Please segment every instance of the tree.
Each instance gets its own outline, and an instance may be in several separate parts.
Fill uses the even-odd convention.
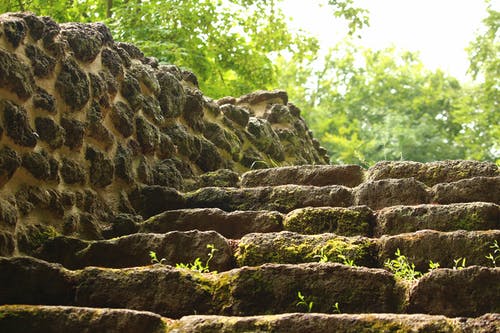
[[[5,4],[0,5],[0,11],[19,10],[30,10],[39,15],[50,15],[58,22],[77,21],[81,22],[104,21],[109,25],[116,40],[130,42],[138,46],[149,56],[155,56],[162,62],[176,64],[192,70],[199,78],[201,87],[206,94],[216,98],[228,95],[241,95],[257,89],[275,88],[277,80],[275,67],[272,60],[278,54],[284,52],[294,53],[296,59],[316,53],[318,49],[318,42],[315,38],[300,32],[290,32],[288,21],[277,4],[282,0],[116,0],[112,1],[88,0],[71,1],[63,0],[7,0]],[[353,6],[352,0],[328,0],[336,16],[346,18],[350,23],[351,33],[367,23],[366,13],[361,9]]]
[[[475,40],[471,42],[468,50],[470,62],[469,71],[475,81],[473,85],[468,88],[464,101],[465,106],[458,114],[459,120],[463,123],[459,138],[462,144],[468,148],[471,158],[491,160],[500,164],[500,50],[500,35],[499,31],[500,21],[500,12],[493,9],[489,1],[486,2],[490,4],[487,9],[488,15],[483,21],[484,25],[484,31],[478,34]]]
[[[368,165],[376,161],[406,159],[418,161],[429,161],[438,159],[463,158],[467,156],[466,150],[456,139],[462,127],[457,116],[457,111],[466,106],[462,101],[463,89],[457,80],[446,75],[441,71],[430,71],[425,69],[417,54],[390,48],[379,51],[362,48],[351,43],[346,43],[333,48],[320,65],[312,59],[302,64],[288,63],[283,59],[280,60],[283,73],[281,82],[289,91],[292,100],[298,101],[300,107],[305,111],[304,116],[315,134],[330,152],[333,163],[354,163]]]

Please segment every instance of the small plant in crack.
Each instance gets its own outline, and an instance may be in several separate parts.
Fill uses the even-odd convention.
[[[353,259],[349,259],[348,256],[347,256],[340,251],[336,251],[337,253],[335,257],[339,259],[334,261],[338,261],[345,265],[352,266],[356,266]],[[319,259],[318,262],[323,263],[332,261],[325,252],[325,247],[323,247],[316,251],[316,255],[312,256],[314,257],[312,258]]]
[[[211,272],[209,266],[210,261],[212,260],[217,250],[213,244],[208,244],[207,247],[210,250],[208,254],[208,258],[206,262],[204,264],[202,261],[199,257],[194,260],[193,263],[177,263],[175,267],[178,268],[191,269],[189,270],[197,271],[203,273],[207,273]],[[216,271],[212,271],[212,273],[216,273]]]
[[[485,257],[490,260],[491,260],[493,267],[497,267],[496,263],[499,259],[500,261],[500,245],[499,245],[497,240],[495,240],[490,247],[493,251],[493,253],[490,253],[486,256]]]
[[[158,260],[156,252],[150,250],[149,255],[151,259],[151,263],[154,264],[165,264],[167,259],[163,258],[159,260]]]
[[[317,254],[313,256],[313,258],[318,259],[320,263],[324,263],[329,261],[329,257],[324,253],[324,247],[323,247],[317,251]]]
[[[297,294],[298,301],[296,302],[296,306],[299,307],[305,308],[309,313],[311,312],[314,304],[314,302],[312,301],[307,300],[305,296],[300,292],[302,291],[298,291]]]
[[[333,308],[332,313],[335,314],[341,314],[341,310],[340,309],[339,304],[338,302],[334,302],[336,303],[331,307]]]
[[[466,259],[465,257],[463,258],[454,259],[454,264],[453,269],[456,270],[460,270],[464,268],[465,268],[466,264]]]
[[[434,270],[439,268],[440,267],[440,263],[438,262],[433,262],[431,259],[429,262],[429,272],[433,271]]]
[[[410,263],[407,257],[401,254],[399,247],[395,253],[396,257],[395,259],[387,259],[383,265],[392,272],[395,276],[404,280],[413,281],[417,279],[422,276],[422,273],[415,270],[415,265],[412,263]]]

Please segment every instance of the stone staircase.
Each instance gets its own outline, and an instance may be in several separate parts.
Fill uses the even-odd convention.
[[[22,256],[0,257],[0,316],[0,332],[224,332],[496,332],[500,330],[500,269],[494,267],[494,258],[500,263],[500,249],[494,245],[500,243],[500,172],[494,164],[465,161],[445,161],[424,164],[408,162],[382,162],[367,170],[354,166],[296,166],[249,171],[241,176],[240,187],[208,187],[186,193],[169,190],[168,195],[151,186],[139,189],[133,206],[147,219],[129,224],[121,230],[122,237],[90,241],[58,235],[17,241]],[[386,268],[391,260],[417,272],[414,279]],[[207,272],[175,267],[178,263],[190,264],[197,260],[201,263],[198,268]],[[430,270],[430,261],[440,266]],[[157,260],[152,265],[151,251]]]

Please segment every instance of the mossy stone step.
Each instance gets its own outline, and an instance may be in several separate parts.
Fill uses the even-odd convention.
[[[112,268],[121,268],[151,265],[150,251],[155,252],[157,259],[166,264],[173,265],[180,263],[192,263],[196,258],[200,258],[204,264],[208,259],[209,245],[213,245],[217,251],[210,261],[209,269],[220,271],[228,270],[235,267],[231,246],[227,240],[215,231],[203,231],[194,230],[185,232],[174,231],[163,234],[140,233],[107,240],[91,241],[84,241],[74,238],[59,236],[48,240],[33,252],[26,254],[51,262],[59,263],[70,269],[78,269],[90,266],[98,266]]]
[[[244,173],[241,177],[241,187],[276,186],[290,184],[319,186],[338,185],[342,185],[350,187],[354,187],[362,183],[364,179],[364,171],[360,166],[354,165],[303,165],[299,166],[290,166],[256,170]]]
[[[372,235],[375,222],[375,216],[373,211],[366,206],[353,206],[351,207],[309,207],[296,209],[286,215],[283,221],[283,228],[286,230],[306,234],[335,233],[339,235],[350,236],[362,235],[360,236],[368,236]]]
[[[134,333],[140,332],[149,333],[163,333],[167,328],[167,321],[160,316],[150,312],[120,309],[56,306],[16,305],[2,305],[0,308],[0,331],[8,333],[41,333],[81,332]]]
[[[491,177],[500,176],[500,170],[494,163],[465,160],[449,160],[445,161],[440,161],[425,163],[406,161],[388,161],[378,162],[367,170],[367,180],[377,180],[391,178],[410,178],[412,177],[428,186],[433,186],[439,183],[444,183],[455,182],[464,179],[478,177]]]
[[[166,331],[172,333],[202,333],[209,332],[232,333],[266,332],[281,333],[299,332],[318,333],[332,332],[353,333],[378,332],[447,333],[487,333],[498,332],[500,317],[498,313],[489,314],[476,318],[449,318],[442,316],[434,316],[422,314],[414,315],[392,314],[339,314],[335,315],[315,313],[289,313],[276,315],[241,317],[213,316],[186,316],[170,324]]]
[[[388,260],[396,258],[395,253],[399,248],[401,254],[407,257],[410,262],[414,264],[416,269],[424,273],[428,271],[430,261],[437,262],[443,267],[455,267],[454,259],[466,258],[466,265],[475,265],[492,266],[492,261],[485,257],[494,252],[493,245],[496,240],[500,244],[500,230],[478,231],[467,232],[465,231],[443,232],[427,230],[417,232],[378,238],[354,237],[345,237],[332,234],[304,235],[287,231],[276,233],[257,233],[247,235],[240,240],[235,255],[236,261],[239,266],[254,266],[266,263],[276,263],[289,264],[309,262],[317,262],[321,260],[371,267],[384,267],[384,263]]]
[[[218,208],[226,211],[247,210],[275,210],[282,213],[286,213],[298,208],[313,206],[335,206],[344,207],[351,206],[353,202],[352,191],[350,188],[338,185],[319,187],[315,186],[297,185],[283,185],[279,186],[272,186],[249,188],[223,188],[215,187],[203,188],[185,195],[188,208]]]
[[[399,281],[390,273],[384,270],[349,266],[331,263],[312,263],[291,265],[279,264],[268,264],[256,267],[245,267],[217,274],[196,272],[164,265],[122,269],[111,269],[91,267],[76,271],[66,270],[62,266],[27,257],[0,258],[0,304],[66,305],[71,306],[122,308],[155,312],[165,317],[176,318],[192,314],[217,314],[242,316],[264,314],[271,314],[311,310],[326,313],[336,312],[335,303],[345,313],[403,313],[407,311],[421,313],[444,314],[448,316],[478,316],[486,313],[499,311],[500,289],[499,285],[500,269],[472,266],[462,270],[436,269],[418,281],[409,290],[407,284]],[[300,303],[299,295],[304,297],[304,304]]]
[[[14,333],[39,333],[81,332],[134,333],[138,332],[149,333],[202,333],[211,332],[230,333],[269,332],[280,333],[301,332],[305,330],[310,333],[339,332],[349,333],[370,332],[396,332],[470,333],[489,333],[497,331],[500,320],[500,314],[488,314],[475,318],[449,318],[442,316],[419,314],[408,315],[402,314],[345,314],[293,313],[244,317],[195,315],[187,316],[174,320],[149,312],[123,309],[110,309],[58,306],[4,305],[0,308],[0,331]]]
[[[175,230],[182,231],[195,229],[202,230],[212,230],[216,231],[225,237],[236,239],[253,232],[269,232],[280,231],[284,228],[282,224],[283,216],[281,213],[274,211],[240,211],[226,212],[217,208],[197,208],[193,209],[185,209],[166,211],[160,214],[154,216],[139,224],[139,231],[144,232],[164,233]]]
[[[460,229],[469,231],[476,230],[500,229],[500,206],[494,203],[476,202],[470,203],[461,203],[445,205],[440,205],[396,206],[388,207],[381,210],[376,213],[376,220],[374,232],[374,236],[378,237],[382,235],[393,235],[425,229],[430,229],[442,231],[451,231]]]
[[[309,207],[347,207],[355,205],[365,205],[374,210],[400,205],[441,204],[476,202],[486,202],[500,204],[500,177],[477,177],[450,183],[440,183],[431,188],[413,178],[391,179],[385,179],[365,182],[354,188],[347,187],[340,185],[318,186],[302,185],[286,185],[243,188],[230,188],[212,187],[204,188],[184,194],[186,207],[178,207],[174,209],[187,208],[218,208],[226,211],[245,210],[275,210],[283,213],[287,213],[295,209]]]

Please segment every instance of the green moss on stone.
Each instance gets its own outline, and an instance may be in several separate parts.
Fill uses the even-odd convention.
[[[367,210],[360,210],[345,208],[335,207],[333,208],[305,208],[296,210],[287,215],[284,221],[284,228],[287,230],[306,234],[335,233],[347,236],[364,235],[368,236],[371,232],[371,212]]]

